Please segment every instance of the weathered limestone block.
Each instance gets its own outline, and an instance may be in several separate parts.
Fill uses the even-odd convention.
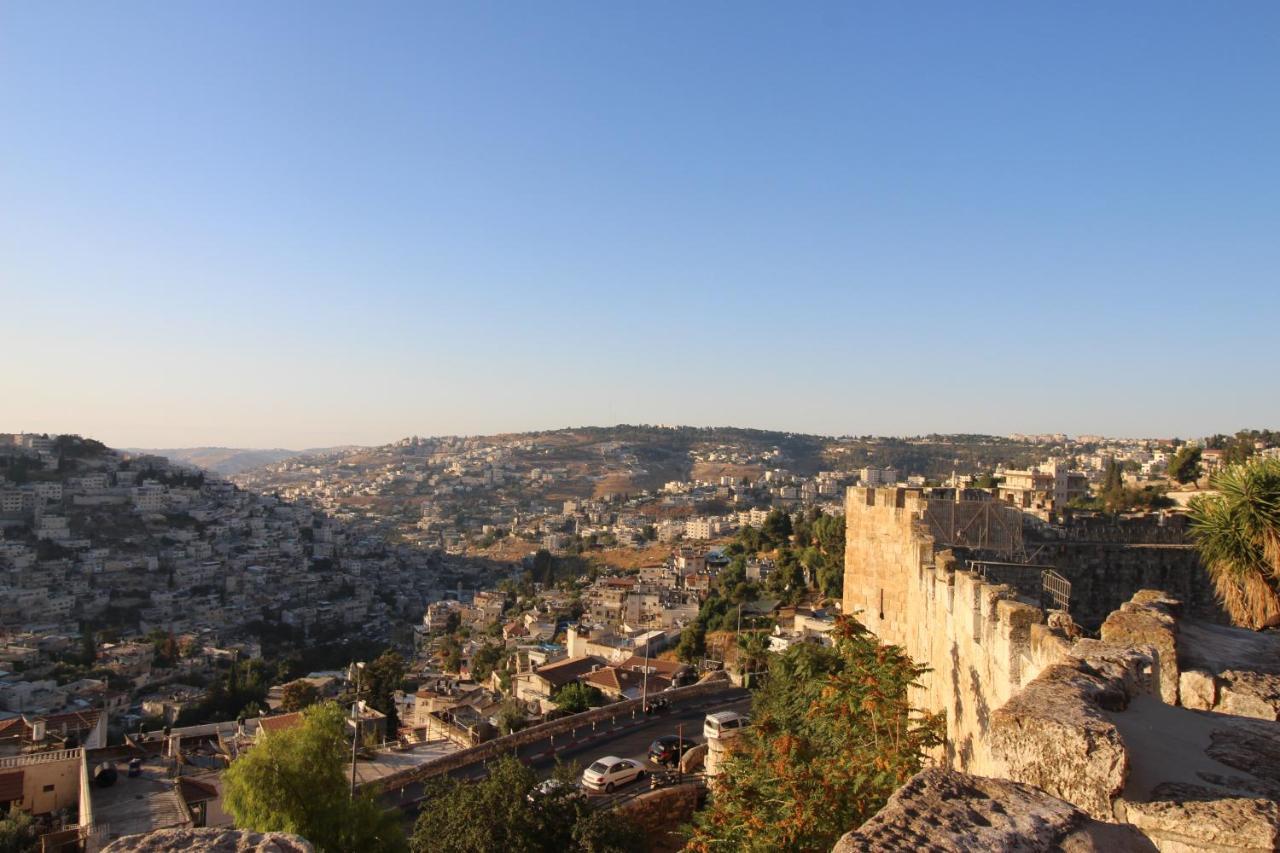
[[[1179,673],[1177,647],[1178,626],[1176,617],[1178,602],[1155,590],[1141,590],[1120,608],[1109,615],[1101,626],[1100,635],[1103,642],[1120,646],[1152,646],[1155,650],[1156,674],[1162,700],[1169,704],[1178,704]]]
[[[885,807],[856,831],[846,834],[837,844],[832,853],[897,853],[910,850],[955,853],[981,850],[1026,853],[1055,850],[1127,852],[1151,850],[1143,838],[1126,827],[1098,824],[1072,805],[1027,785],[933,768],[918,773],[893,795]]]
[[[1006,778],[1036,786],[1052,795],[1075,804],[1100,821],[1112,819],[1111,801],[1123,790],[1127,777],[1129,760],[1120,734],[1101,708],[1123,708],[1129,697],[1118,679],[1104,677],[1082,660],[1075,659],[1051,666],[994,714],[990,736],[992,757],[1002,764]]]
[[[1272,799],[1224,796],[1222,791],[1196,785],[1169,783],[1157,787],[1148,801],[1139,802],[1117,801],[1117,814],[1148,837],[1162,853],[1189,853],[1193,851],[1221,851],[1235,853],[1266,853],[1280,848],[1280,807]]]
[[[1071,649],[1072,657],[1083,661],[1089,670],[1102,679],[1112,689],[1117,691],[1116,695],[1104,703],[1109,708],[1113,706],[1123,707],[1133,696],[1148,695],[1160,697],[1160,686],[1157,679],[1156,650],[1150,646],[1123,646],[1092,639],[1077,640]]]
[[[1280,720],[1280,674],[1228,670],[1223,672],[1216,710],[1223,713],[1272,721]]]
[[[1192,669],[1179,672],[1179,695],[1181,704],[1187,708],[1195,710],[1211,710],[1215,707],[1218,697],[1217,680],[1213,674],[1202,670]]]
[[[273,832],[263,833],[225,828],[185,828],[181,829],[166,829],[144,834],[126,836],[113,842],[103,849],[103,853],[166,853],[177,850],[205,853],[314,853],[314,848],[309,842],[297,835]]]
[[[1202,771],[1198,775],[1203,780],[1268,797],[1280,802],[1280,726],[1274,722],[1248,719],[1214,717],[1215,725],[1209,737],[1210,742],[1205,752],[1208,757],[1239,773],[1223,777],[1211,776]]]

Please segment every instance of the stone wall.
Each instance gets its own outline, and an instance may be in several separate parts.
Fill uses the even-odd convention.
[[[1186,616],[1202,620],[1227,623],[1227,617],[1216,600],[1211,581],[1194,546],[1187,544],[1138,544],[1109,541],[1051,540],[1037,543],[1027,542],[1028,554],[1032,554],[1034,563],[1051,565],[1072,583],[1071,614],[1077,623],[1089,630],[1096,630],[1105,618],[1141,589],[1157,589],[1180,601]]]
[[[1182,602],[1160,590],[1135,590],[1098,624],[1098,639],[1083,637],[1071,620],[1019,601],[1013,590],[962,568],[951,552],[937,547],[928,526],[929,499],[907,489],[858,489],[848,492],[844,606],[883,641],[902,646],[915,661],[930,668],[911,700],[917,708],[947,714],[947,746],[940,758],[955,771],[1018,783],[1068,803],[1103,829],[1129,839],[1113,848],[1172,851],[1263,851],[1280,847],[1280,638],[1187,618]],[[889,839],[919,835],[922,850],[969,850],[991,821],[979,800],[990,795],[1011,798],[989,806],[995,814],[1017,807],[1026,792],[953,776],[919,780],[918,787],[965,791],[971,802],[955,812],[956,826],[944,834],[934,815],[910,806],[894,821],[872,822],[842,849],[892,849]],[[1180,573],[1187,557],[1183,546],[1075,540],[1063,547],[1087,549],[1079,568],[1097,582],[1097,605],[1147,579],[1164,579],[1181,591],[1201,583]],[[1001,832],[1013,839],[989,849],[1052,850],[1057,841],[1032,838],[1034,831],[1007,821]],[[1060,830],[1067,832],[1082,819],[1075,813]],[[1140,556],[1143,547],[1174,556]]]
[[[204,853],[314,853],[314,846],[298,835],[274,832],[261,833],[252,831],[220,828],[187,828],[160,830],[145,834],[127,836],[113,842],[103,849],[103,853],[166,853],[177,850]]]
[[[692,820],[693,815],[705,794],[705,789],[699,784],[690,783],[658,789],[638,796],[618,807],[616,811],[638,824],[649,838],[653,847],[659,847],[668,834]]]
[[[883,489],[853,488],[847,493],[844,607],[883,641],[902,646],[913,659],[930,667],[912,703],[931,712],[946,712],[947,732],[946,757],[955,768],[983,774],[990,766],[984,747],[991,713],[1048,665],[1060,659],[1068,646],[1065,635],[1046,626],[1041,609],[1018,600],[1011,587],[989,583],[977,574],[961,569],[949,550],[937,550],[925,519],[931,502],[919,492],[899,488]],[[1003,514],[1003,524],[1021,523],[1018,509],[988,505],[983,511]]]

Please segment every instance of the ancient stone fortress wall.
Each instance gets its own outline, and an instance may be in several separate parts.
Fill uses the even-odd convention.
[[[935,546],[926,524],[927,498],[903,489],[854,489],[848,494],[845,608],[885,641],[903,646],[917,661],[932,667],[916,697],[919,708],[947,713],[948,746],[941,766],[919,775],[869,824],[843,838],[839,850],[1061,849],[1065,845],[1077,850],[1258,851],[1280,849],[1280,637],[1183,618],[1181,603],[1157,590],[1140,591],[1103,621],[1097,639],[1082,638],[1070,621],[1055,614],[1052,627],[1038,607],[1017,600],[1011,588],[989,583],[957,566],[949,553]]]
[[[936,547],[926,519],[932,502],[918,491],[899,488],[852,488],[846,498],[846,551],[843,598],[845,612],[855,616],[883,641],[902,646],[913,659],[930,667],[913,702],[924,710],[947,713],[947,757],[954,767],[983,773],[989,762],[983,749],[992,711],[1005,703],[1023,685],[1066,652],[1067,636],[1046,626],[1040,608],[1019,600],[1011,586],[987,583],[980,575],[961,569],[950,551]],[[947,513],[1002,513],[1006,525],[1021,525],[1019,510],[988,502],[935,502],[950,505]]]

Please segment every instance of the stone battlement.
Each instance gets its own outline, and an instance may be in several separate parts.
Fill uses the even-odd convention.
[[[937,546],[926,516],[933,504],[953,502],[929,500],[922,492],[900,488],[852,488],[846,498],[845,612],[855,616],[883,641],[904,647],[912,658],[931,667],[913,701],[924,710],[947,713],[947,759],[957,768],[981,773],[988,763],[981,751],[992,712],[1049,663],[1061,657],[1068,644],[1066,635],[1046,625],[1041,608],[1020,599],[1010,586],[994,583],[960,566],[951,551]],[[960,513],[996,513],[1005,525],[1022,524],[1017,509],[982,501],[953,503]]]
[[[1073,833],[1084,815],[1123,841],[1110,850],[1280,850],[1280,677],[1280,638],[1185,618],[1182,601],[1151,589],[1136,591],[1100,623],[1099,639],[1083,638],[1066,614],[1049,614],[1018,597],[1014,589],[964,569],[935,539],[939,503],[909,489],[857,489],[847,493],[844,608],[885,642],[902,646],[915,661],[930,667],[911,699],[918,709],[946,713],[945,763],[954,771],[1023,784],[1009,797],[1042,796],[1038,809],[1062,816],[1062,837]],[[890,837],[935,837],[937,829],[915,822],[921,811],[913,806],[875,819],[843,841],[841,850],[880,850]],[[958,531],[975,520],[1001,530],[1019,511],[990,502],[954,502]],[[970,777],[922,779],[907,800],[933,789],[1004,789]],[[976,828],[959,822],[934,849],[970,849]],[[1049,850],[1012,824],[999,830],[1027,850]],[[1097,569],[1104,583],[1109,561]]]

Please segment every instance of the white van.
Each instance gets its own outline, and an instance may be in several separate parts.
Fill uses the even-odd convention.
[[[749,719],[745,716],[736,712],[727,711],[709,714],[705,717],[703,734],[707,739],[718,738],[729,738],[737,735],[743,727],[749,724]]]

